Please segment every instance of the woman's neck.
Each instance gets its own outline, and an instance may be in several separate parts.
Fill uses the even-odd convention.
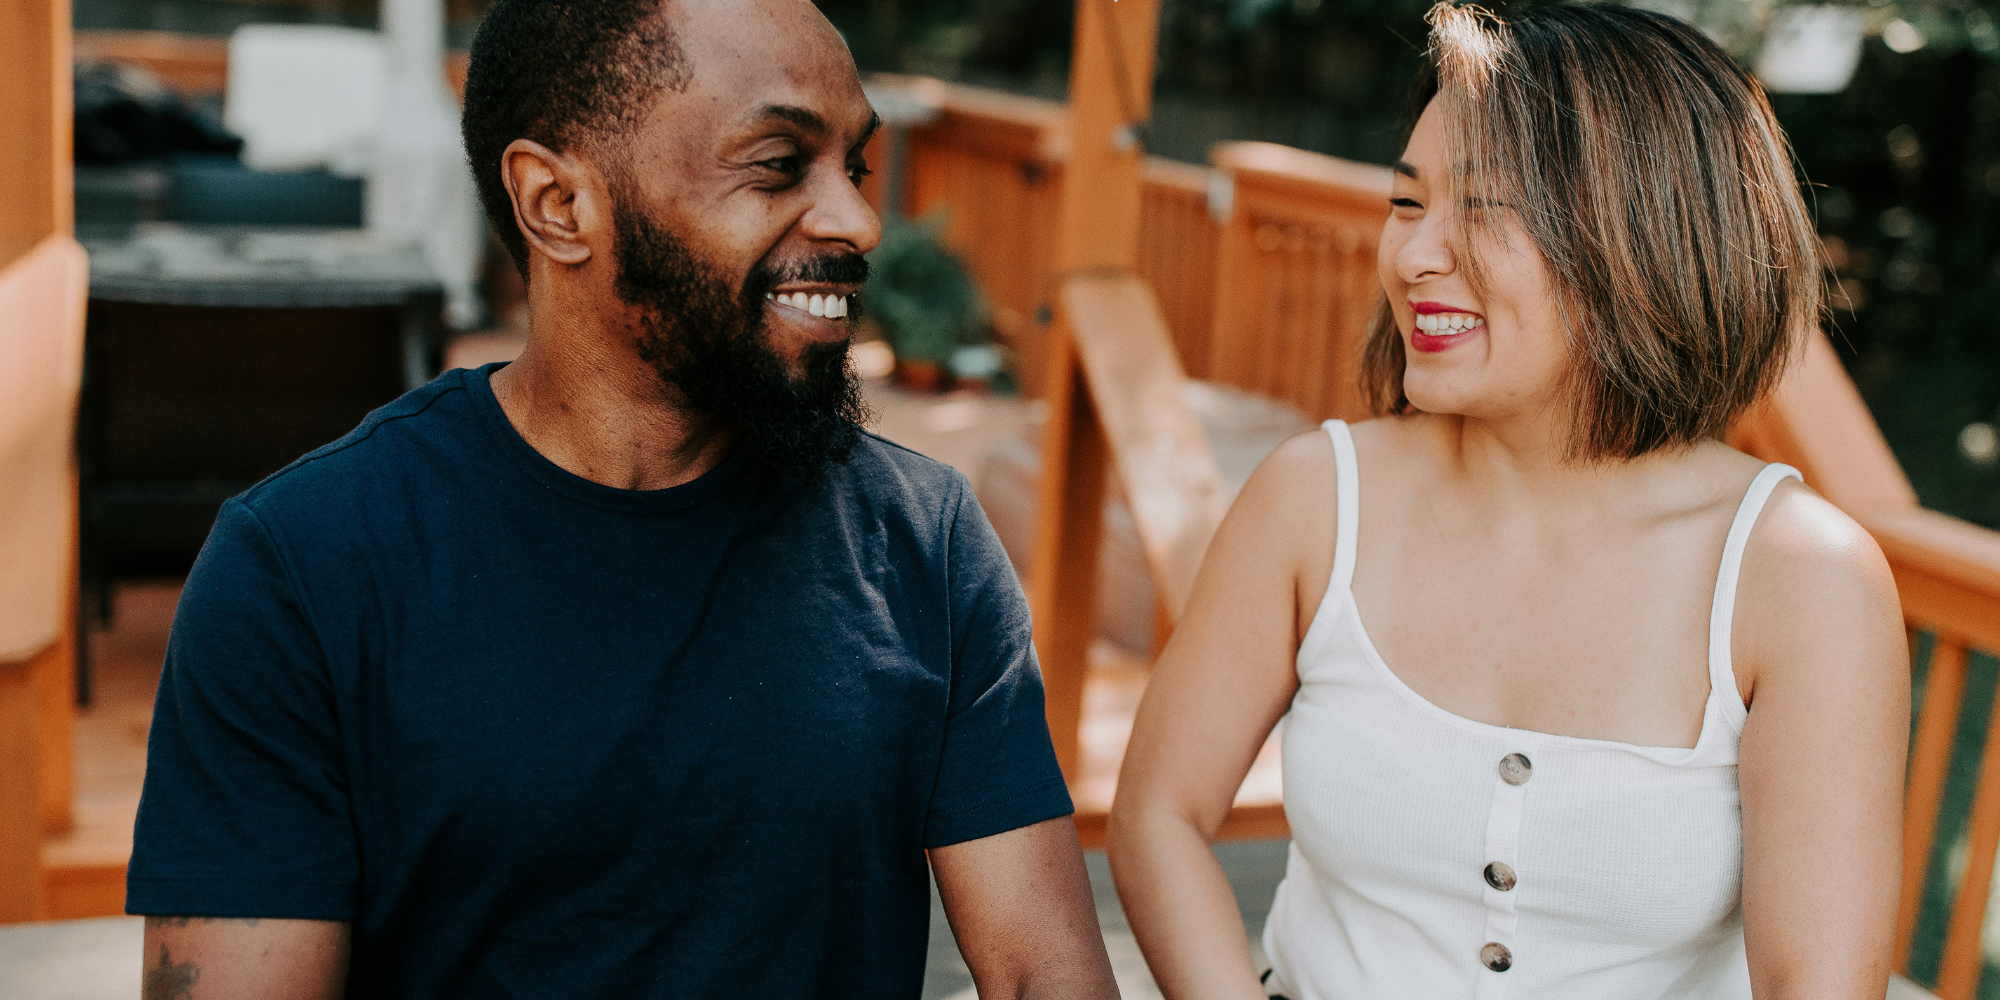
[[[1468,416],[1449,416],[1446,431],[1450,462],[1464,497],[1504,521],[1555,521],[1570,528],[1595,522],[1610,527],[1657,516],[1665,509],[1683,509],[1691,500],[1682,462],[1689,449],[1667,449],[1632,458],[1577,459],[1571,456],[1568,417],[1557,407],[1548,407],[1545,414],[1497,420]]]

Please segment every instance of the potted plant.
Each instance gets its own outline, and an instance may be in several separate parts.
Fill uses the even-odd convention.
[[[943,387],[948,378],[947,364],[959,347],[984,342],[986,306],[964,265],[940,240],[944,219],[936,214],[914,222],[889,222],[880,245],[869,257],[871,274],[866,295],[867,314],[877,323],[895,355],[897,379],[913,389],[934,390]]]

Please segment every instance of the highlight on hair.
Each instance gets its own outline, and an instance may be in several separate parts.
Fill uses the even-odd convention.
[[[1734,417],[1771,390],[1821,319],[1825,289],[1819,240],[1799,190],[1790,149],[1760,86],[1701,31],[1665,15],[1606,3],[1540,6],[1509,16],[1446,2],[1433,7],[1425,71],[1413,93],[1416,114],[1435,101],[1452,170],[1447,195],[1455,205],[1506,206],[1549,267],[1572,363],[1565,385],[1572,429],[1567,451],[1572,460],[1627,458],[1723,436]],[[1386,306],[1366,341],[1361,368],[1362,392],[1377,414],[1406,412],[1404,343]],[[1458,211],[1460,256],[1476,291],[1484,288],[1477,246],[1504,238],[1485,212]]]

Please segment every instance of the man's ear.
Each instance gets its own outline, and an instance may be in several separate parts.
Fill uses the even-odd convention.
[[[592,257],[592,243],[601,237],[610,218],[601,179],[587,163],[566,152],[557,152],[529,139],[516,139],[502,152],[502,178],[511,198],[517,223],[529,245],[554,262],[573,266],[583,264]]]

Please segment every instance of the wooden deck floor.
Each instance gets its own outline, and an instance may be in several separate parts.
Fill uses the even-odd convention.
[[[131,834],[145,769],[145,748],[154,695],[179,587],[178,581],[124,584],[115,593],[113,622],[109,629],[93,629],[89,637],[93,660],[93,703],[78,713],[75,729],[75,826],[68,834],[50,839],[44,847],[49,919],[63,919],[123,913],[125,865],[131,851]]]

